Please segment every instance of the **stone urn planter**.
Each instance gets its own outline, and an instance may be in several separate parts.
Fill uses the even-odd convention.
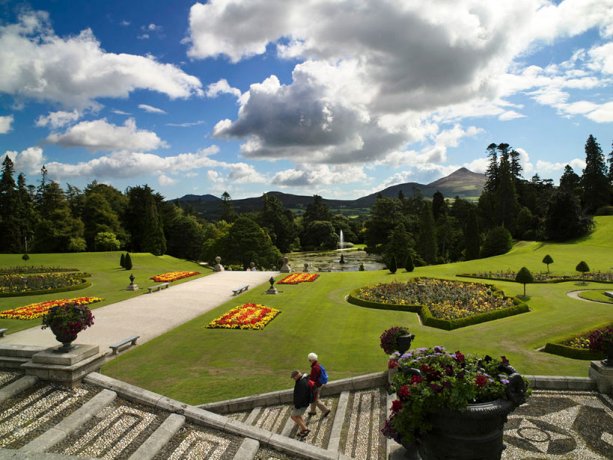
[[[42,318],[42,329],[49,328],[59,342],[63,345],[54,351],[60,353],[67,353],[75,347],[71,344],[76,340],[78,333],[93,325],[94,316],[89,308],[85,305],[80,305],[76,303],[67,303],[62,305],[52,307]]]

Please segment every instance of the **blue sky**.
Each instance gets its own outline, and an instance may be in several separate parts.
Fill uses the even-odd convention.
[[[234,199],[255,196],[271,190],[351,200],[403,182],[429,183],[463,166],[480,173],[486,169],[485,148],[491,143],[507,142],[521,153],[525,176],[558,179],[567,163],[579,174],[584,166],[584,143],[592,133],[608,155],[613,137],[613,0],[516,0],[508,3],[495,0],[366,0],[217,0],[200,3],[192,1],[59,0],[29,1],[0,0],[0,158],[8,154],[30,184],[37,184],[44,164],[52,180],[81,187],[95,180],[123,189],[129,186],[147,184],[170,200],[188,194],[221,194],[227,190]]]

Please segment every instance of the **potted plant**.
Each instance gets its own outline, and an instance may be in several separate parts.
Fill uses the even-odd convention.
[[[590,351],[593,351],[605,353],[606,359],[601,362],[607,367],[613,367],[613,327],[608,327],[603,329],[599,329],[591,333],[588,338]]]
[[[58,352],[65,353],[73,349],[72,343],[77,337],[78,333],[93,325],[94,316],[91,311],[87,306],[74,303],[67,303],[62,305],[53,307],[42,317],[42,329],[50,328],[58,341],[62,343],[62,347],[57,350]]]
[[[399,442],[409,449],[415,444],[423,460],[443,458],[450,452],[454,452],[454,458],[460,459],[485,458],[499,459],[503,449],[503,427],[509,413],[525,401],[527,393],[527,383],[510,365],[506,358],[494,359],[489,356],[481,357],[461,354],[460,350],[450,354],[441,346],[431,348],[422,348],[402,354],[394,353],[390,359],[396,359],[399,372],[393,377],[391,388],[398,398],[392,403],[390,416],[386,421],[382,434]]]
[[[408,349],[412,340],[414,337],[407,328],[400,326],[395,326],[387,329],[380,335],[380,346],[384,351],[385,353],[389,355],[396,351],[400,351],[402,353]]]

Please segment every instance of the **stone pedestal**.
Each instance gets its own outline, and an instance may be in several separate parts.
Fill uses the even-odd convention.
[[[613,395],[613,367],[609,367],[604,365],[601,361],[592,361],[590,366],[589,373],[589,377],[596,382],[597,387],[599,392],[606,394]]]
[[[278,290],[274,287],[269,288],[266,292],[266,294],[273,294],[273,295],[278,293]]]
[[[130,291],[135,291],[139,289],[138,285],[134,283],[132,283],[128,285],[127,290]]]
[[[107,353],[100,353],[98,345],[75,344],[73,349],[66,353],[57,353],[58,347],[51,347],[32,355],[31,360],[21,365],[26,375],[36,376],[42,380],[57,382],[70,385],[78,381],[88,373],[99,370],[104,361],[105,357]]]

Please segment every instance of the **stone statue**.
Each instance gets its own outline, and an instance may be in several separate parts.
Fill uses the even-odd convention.
[[[286,257],[284,257],[283,260],[283,264],[280,270],[281,273],[291,273],[292,271],[292,270],[288,263],[289,259]]]
[[[265,292],[268,294],[277,294],[278,292],[276,288],[274,285],[275,280],[274,277],[271,276],[270,280],[269,278],[270,288]]]
[[[308,263],[304,263],[303,272],[307,273],[309,272]]]
[[[224,267],[220,264],[221,260],[221,258],[220,256],[216,256],[215,259],[216,265],[215,263],[214,270],[216,272],[220,272],[224,271]]]
[[[134,283],[135,278],[132,272],[129,278],[130,279],[130,283],[128,287],[127,286],[127,290],[131,291],[135,291],[139,289],[138,285]]]
[[[249,271],[257,271],[256,265],[255,262],[250,262],[250,266],[248,270]]]

